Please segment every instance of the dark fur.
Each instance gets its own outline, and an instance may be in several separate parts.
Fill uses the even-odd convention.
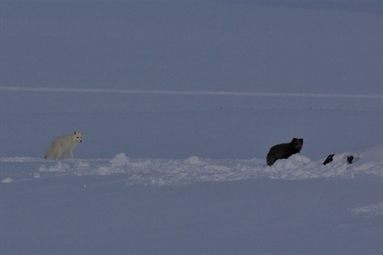
[[[325,160],[323,163],[325,165],[333,161],[333,156],[336,154],[330,154]]]
[[[348,157],[347,155],[347,161],[350,165],[351,164],[353,163],[355,158],[354,157],[353,155],[349,155]]]
[[[300,152],[302,148],[303,144],[303,139],[301,138],[293,138],[291,142],[289,143],[279,144],[272,147],[267,155],[267,165],[271,166],[272,165],[273,165],[276,160],[281,159],[286,159],[292,155]]]

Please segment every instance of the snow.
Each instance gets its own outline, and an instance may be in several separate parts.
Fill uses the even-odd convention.
[[[266,178],[278,180],[294,180],[340,178],[353,178],[359,175],[370,175],[383,178],[383,163],[381,159],[383,152],[383,147],[377,147],[364,151],[335,155],[333,161],[327,165],[323,165],[323,159],[316,161],[312,161],[306,156],[296,154],[287,159],[277,160],[273,166],[267,166],[264,159],[255,158],[246,160],[201,158],[197,156],[192,156],[184,160],[166,159],[155,159],[151,158],[143,159],[130,158],[124,153],[119,153],[110,159],[72,159],[60,161],[46,160],[39,158],[4,157],[0,159],[3,166],[11,165],[25,175],[29,175],[31,179],[21,178],[21,174],[16,171],[9,172],[10,176],[5,176],[4,183],[32,180],[36,178],[50,178],[66,176],[95,176],[118,175],[125,180],[126,185],[152,185],[159,186],[168,185],[172,186],[187,185],[203,182],[224,182],[240,180],[250,180],[260,178]],[[347,155],[354,155],[358,157],[354,163],[350,164],[346,161]]]
[[[14,181],[10,178],[6,178],[0,182],[5,183],[10,183]]]
[[[383,215],[383,203],[379,203],[377,204],[373,204],[365,206],[355,208],[351,209],[352,212],[356,214],[362,215],[366,217],[371,217],[377,215]]]
[[[326,154],[318,159],[311,159],[305,154],[310,152],[304,146],[302,152],[284,160],[279,160],[271,167],[267,166],[264,158],[237,159],[233,158],[211,158],[193,155],[185,158],[135,158],[124,152],[116,152],[111,158],[103,157],[87,158],[82,156],[93,141],[84,131],[84,140],[74,151],[75,158],[60,161],[44,160],[42,156],[50,143],[47,138],[45,144],[35,138],[35,143],[41,145],[40,157],[22,156],[0,156],[1,177],[2,253],[167,253],[287,253],[340,253],[377,253],[381,252],[382,228],[382,179],[383,175],[382,146],[373,146],[369,148],[335,154],[333,162],[323,165]],[[110,153],[113,147],[105,146],[97,150],[100,156]],[[347,155],[354,155],[357,160],[351,164],[346,162]],[[101,123],[104,115],[91,114]],[[24,127],[13,125],[22,135]],[[51,114],[41,114],[41,118],[50,119]],[[154,119],[153,125],[161,125]],[[205,130],[211,134],[217,131]],[[115,115],[118,123],[120,115]],[[205,139],[204,144],[211,142]],[[174,117],[180,116],[178,111]]]
[[[200,1],[184,3],[166,2],[154,4],[113,1],[93,5],[87,2],[38,3],[4,2],[1,9],[2,20],[0,107],[0,254],[383,254],[383,97],[381,74],[381,15],[379,1],[367,1],[364,7],[357,3],[339,5],[321,1],[291,2],[240,2]],[[74,131],[83,131],[83,142],[74,149],[74,159],[46,160],[42,157],[54,138]],[[266,166],[266,156],[270,146],[291,141],[292,137],[304,138],[303,151],[270,166]],[[332,162],[322,165],[329,154],[335,154]],[[351,164],[346,161],[348,156],[355,157]]]

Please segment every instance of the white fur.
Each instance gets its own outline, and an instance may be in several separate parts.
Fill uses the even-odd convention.
[[[82,142],[82,133],[80,132],[73,132],[72,134],[68,135],[58,136],[60,137],[55,138],[47,152],[45,154],[45,159],[47,159],[54,155],[54,159],[57,160],[61,157],[63,159],[65,159],[67,153],[69,152],[71,158],[73,158],[73,150],[77,145],[80,142]]]

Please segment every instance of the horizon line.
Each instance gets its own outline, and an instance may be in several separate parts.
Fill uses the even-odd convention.
[[[56,88],[36,87],[32,88],[20,87],[14,87],[0,86],[0,91],[17,92],[52,92],[75,93],[102,93],[137,94],[171,95],[188,96],[221,96],[252,97],[314,97],[321,98],[319,97],[328,98],[348,98],[371,99],[383,99],[383,95],[381,94],[376,95],[370,94],[336,94],[314,93],[281,93],[259,92],[248,92],[226,91],[194,91],[188,90],[184,91],[168,90],[139,90],[117,89],[101,89],[83,88],[79,89],[73,88]]]

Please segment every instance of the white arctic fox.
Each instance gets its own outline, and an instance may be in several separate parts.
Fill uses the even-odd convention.
[[[44,158],[47,159],[53,154],[54,154],[54,159],[57,160],[61,157],[63,160],[66,156],[66,153],[69,152],[71,158],[73,158],[73,150],[79,142],[82,142],[82,133],[80,132],[73,132],[72,134],[68,135],[58,136],[60,137],[55,138],[50,147],[46,153]]]

